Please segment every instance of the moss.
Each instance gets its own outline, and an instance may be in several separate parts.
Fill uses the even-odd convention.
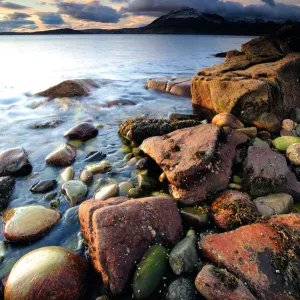
[[[236,278],[236,277],[229,273],[227,275],[224,270],[220,269],[216,268],[218,267],[213,267],[212,271],[213,275],[221,281],[225,286],[227,288],[232,291],[236,289],[238,286],[238,282]]]

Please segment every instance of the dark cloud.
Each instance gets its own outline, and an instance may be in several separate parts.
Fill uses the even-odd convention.
[[[10,2],[4,2],[1,0],[0,1],[0,7],[13,9],[18,10],[20,10],[30,8],[27,6],[25,6],[17,4]]]
[[[34,21],[28,20],[3,20],[5,21],[0,21],[0,31],[3,32],[8,32],[13,31],[16,29],[21,29],[34,30],[38,28],[35,23]]]
[[[117,11],[111,7],[102,5],[97,1],[93,1],[89,3],[76,3],[64,2],[58,1],[56,4],[59,9],[59,13],[62,14],[68,15],[76,19],[105,23],[118,23],[121,16]]]
[[[41,13],[37,13],[37,14],[39,18],[42,22],[43,24],[50,25],[61,25],[66,23],[64,21],[60,14],[56,13],[48,12],[39,12]]]
[[[136,15],[159,16],[181,7],[191,7],[199,10],[200,12],[213,13],[219,14],[225,17],[232,18],[252,18],[277,19],[285,19],[300,20],[300,7],[295,5],[287,5],[280,3],[275,4],[274,0],[264,0],[265,3],[268,2],[268,4],[243,6],[243,5],[237,2],[233,2],[229,1],[225,2],[220,0],[133,0],[127,7],[123,7],[122,12],[128,12]]]
[[[16,12],[15,13],[9,14],[5,17],[5,20],[21,20],[26,19],[32,16],[26,13],[22,13]]]
[[[261,2],[262,2],[269,5],[274,7],[276,5],[275,0],[261,0]]]

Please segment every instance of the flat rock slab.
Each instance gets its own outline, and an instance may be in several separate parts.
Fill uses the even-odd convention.
[[[32,169],[32,166],[29,161],[28,156],[26,152],[23,148],[19,147],[15,148],[11,148],[0,152],[0,176],[25,176],[31,173]]]
[[[279,153],[265,147],[249,147],[247,159],[246,158],[244,169],[244,189],[253,197],[258,197],[276,193],[288,193],[296,200],[300,201],[300,184],[297,180],[295,174],[291,172],[287,165],[285,157]]]
[[[47,208],[43,206],[34,205],[36,206],[29,206],[13,208],[8,210],[3,214],[2,218],[4,237],[9,241],[17,242],[28,241],[36,240],[58,223],[61,217],[61,213],[56,210]]]
[[[300,287],[299,277],[290,274],[299,273],[299,263],[300,259],[299,254],[295,249],[299,246],[300,234],[300,214],[289,214],[273,217],[264,223],[260,223],[244,226],[234,231],[222,234],[215,234],[203,238],[199,244],[202,254],[215,264],[223,266],[234,275],[247,284],[253,293],[260,299],[273,299],[277,300],[286,299],[299,299],[300,294],[299,285]],[[289,253],[293,254],[290,257]]]
[[[169,93],[174,95],[179,96],[190,98],[191,98],[191,79],[189,78],[152,78],[154,79],[149,79],[146,84],[146,88],[151,89],[157,90],[163,92]]]
[[[168,197],[151,197],[135,200],[124,201],[124,197],[105,201],[94,201],[82,204],[79,209],[79,214],[81,227],[84,237],[87,241],[91,252],[91,259],[94,267],[102,276],[105,285],[110,289],[113,294],[118,294],[123,291],[136,265],[145,253],[148,247],[156,243],[170,244],[174,244],[180,239],[182,231],[180,216],[175,201]],[[105,204],[107,201],[111,206]]]

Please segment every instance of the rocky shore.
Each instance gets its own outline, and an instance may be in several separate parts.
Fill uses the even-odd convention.
[[[122,162],[112,163],[103,151],[82,152],[80,145],[97,139],[102,126],[91,120],[82,120],[62,134],[66,141],[45,155],[45,164],[59,170],[59,178],[40,179],[27,188],[29,192],[49,201],[48,207],[38,204],[7,208],[19,180],[25,181],[34,176],[30,153],[20,147],[0,150],[0,202],[2,213],[3,234],[6,245],[34,245],[62,222],[73,226],[73,222],[80,222],[83,253],[75,253],[66,248],[53,245],[35,248],[15,262],[8,276],[1,279],[0,299],[10,300],[27,299],[90,299],[95,300],[124,299],[211,300],[300,299],[300,69],[300,33],[293,27],[287,27],[275,34],[255,39],[242,46],[240,51],[229,51],[224,63],[200,71],[192,78],[172,78],[150,79],[146,84],[146,88],[192,99],[194,115],[174,113],[167,119],[157,119],[146,116],[125,120],[120,124],[119,135],[123,142],[120,152],[123,158]],[[70,98],[81,99],[100,86],[89,79],[67,80],[31,97],[43,97],[36,107],[58,98]],[[63,123],[62,119],[34,125],[35,129],[53,129]],[[103,179],[102,175],[111,175],[119,171],[130,175],[130,180]],[[112,101],[107,107],[133,105],[129,100]],[[64,214],[60,210],[61,201],[71,207]],[[83,155],[78,172],[73,164]]]

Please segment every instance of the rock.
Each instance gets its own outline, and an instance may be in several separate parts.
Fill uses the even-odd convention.
[[[270,149],[257,147],[248,147],[248,155],[244,167],[244,177],[243,184],[244,190],[248,192],[250,196],[254,198],[276,193],[288,193],[295,199],[300,199],[300,185],[297,181],[295,174],[290,171],[287,165],[286,160],[282,155]]]
[[[67,138],[74,140],[79,140],[84,142],[97,136],[98,134],[98,130],[92,123],[86,122],[82,122],[72,128],[64,134],[64,137]]]
[[[226,58],[227,52],[220,52],[212,55],[215,57],[220,58]]]
[[[51,98],[61,98],[68,97],[66,98],[80,97],[89,95],[92,90],[99,87],[93,80],[89,79],[77,79],[75,80],[68,80],[64,81],[59,84],[52,87],[44,91],[35,94],[35,96],[39,96]]]
[[[218,227],[224,230],[231,230],[240,226],[255,222],[258,216],[258,213],[256,208],[252,201],[251,201],[240,192],[238,191],[230,190],[224,192],[218,196],[212,204],[211,209],[212,216],[215,222]]]
[[[284,214],[291,213],[292,211],[293,206],[294,202],[292,197],[290,195],[281,193],[283,194],[274,194],[263,197],[258,198],[254,200],[254,203],[257,209],[257,210],[261,216],[270,216],[280,214]]]
[[[72,207],[77,205],[84,200],[88,192],[88,189],[86,185],[81,181],[76,180],[72,180],[67,182],[62,185],[62,192],[66,197],[69,203]]]
[[[226,189],[230,180],[232,164],[236,154],[236,147],[247,142],[247,136],[236,131],[229,130],[227,137],[216,125],[207,124],[180,130],[161,137],[153,137],[144,141],[140,148],[153,159],[162,169],[166,175],[170,184],[170,192],[175,199],[187,205],[192,205],[198,202],[206,200],[207,194],[212,192],[214,193]]]
[[[250,138],[252,138],[252,139],[257,137],[257,128],[255,127],[249,127],[245,128],[240,128],[236,130],[246,135]]]
[[[57,192],[52,192],[47,194],[42,198],[47,201],[53,200],[57,195]]]
[[[233,57],[239,56],[244,54],[242,53],[244,52],[241,52],[237,50],[231,50],[227,52],[226,55],[226,60],[231,59]]]
[[[13,242],[20,242],[25,241],[27,242],[35,240],[39,238],[48,231],[55,225],[60,221],[61,215],[58,211],[51,209],[38,205],[28,206],[13,208],[8,210],[4,212],[2,219],[3,227],[3,233],[6,240]]]
[[[273,145],[272,144],[272,137],[270,133],[267,131],[263,130],[259,132],[258,131],[258,135],[257,137],[264,141],[268,143],[269,146]]]
[[[230,183],[228,186],[228,188],[232,190],[236,190],[241,191],[242,190],[242,186],[239,184],[234,183]]]
[[[136,169],[138,170],[142,170],[146,168],[147,166],[148,160],[147,158],[143,158],[139,160],[138,160],[136,164]]]
[[[180,210],[180,214],[184,223],[186,223],[191,226],[198,228],[202,228],[208,225],[209,223],[209,215],[206,209],[205,209],[201,207],[185,207]]]
[[[296,144],[293,144],[288,147],[286,151],[286,156],[292,164],[297,165],[295,166],[300,166],[300,143]]]
[[[52,152],[47,156],[45,160],[47,164],[48,164],[56,166],[66,166],[70,165],[75,161],[76,157],[76,148],[73,146],[69,144],[66,143],[59,146]]]
[[[142,191],[149,192],[153,191],[156,187],[156,182],[151,178],[146,175],[141,174],[139,175],[138,176],[138,188],[142,190]]]
[[[56,180],[42,180],[37,183],[33,185],[30,187],[30,191],[33,193],[46,193],[51,191],[55,188],[57,184]]]
[[[135,199],[138,198],[142,197],[143,193],[143,191],[141,189],[137,188],[133,188],[129,190],[128,193],[128,197],[131,198]]]
[[[139,145],[147,138],[155,136],[161,136],[182,128],[192,127],[201,124],[201,122],[196,120],[177,120],[173,121],[165,119],[157,119],[151,118],[142,117],[134,119],[129,119],[122,122],[120,126],[119,135],[130,141],[135,143],[135,144]]]
[[[298,273],[300,259],[297,247],[299,247],[300,225],[300,214],[289,214],[272,217],[268,222],[260,223],[244,226],[224,234],[214,234],[203,238],[200,242],[200,248],[203,255],[210,261],[218,265],[224,266],[226,269],[245,283],[258,299],[299,299],[299,276],[292,275]]]
[[[115,101],[110,101],[106,103],[107,104],[102,107],[109,107],[107,108],[118,106],[132,106],[136,105],[133,101],[127,100],[117,100]]]
[[[297,123],[300,123],[300,108],[296,107],[295,107],[291,109],[290,112],[289,116],[291,120],[292,120]]]
[[[79,207],[79,214],[82,233],[89,246],[91,259],[92,263],[96,270],[102,274],[103,281],[106,287],[109,287],[113,294],[120,294],[124,288],[136,266],[136,262],[140,261],[146,251],[151,245],[156,244],[171,245],[177,242],[181,235],[181,221],[175,201],[168,197],[151,197],[135,200],[128,200],[86,201]]]
[[[281,129],[280,134],[281,138],[283,136],[297,136],[297,134],[291,131],[289,131],[285,129]]]
[[[170,79],[166,78],[157,78],[153,79],[149,79],[146,84],[146,88],[168,93],[179,96],[191,98],[191,85],[190,78],[174,78]]]
[[[176,120],[197,120],[202,121],[202,117],[198,115],[192,114],[187,114],[175,113],[171,113],[169,116],[169,120],[173,121]]]
[[[15,180],[14,177],[6,176],[4,177],[0,177],[0,210],[2,210],[6,208],[8,206],[11,195],[15,184]]]
[[[162,184],[163,183],[167,181],[167,178],[164,172],[160,174],[162,175],[159,176],[159,180]]]
[[[144,156],[144,154],[142,150],[140,148],[136,147],[134,148],[132,148],[132,154],[136,157],[140,156]]]
[[[80,256],[67,249],[59,247],[45,247],[29,252],[16,262],[8,278],[5,289],[5,299],[13,299],[17,300],[26,299],[50,299],[75,300],[85,296],[88,278],[87,277],[89,269],[87,262]]]
[[[243,282],[230,273],[225,269],[220,269],[212,265],[207,265],[202,268],[195,281],[195,285],[198,291],[207,299],[219,299],[234,300],[238,299],[249,300],[254,300],[256,299],[250,292]]]
[[[300,53],[291,53],[282,58],[278,56],[272,56],[271,52],[267,57],[243,55],[230,58],[223,63],[200,71],[193,77],[191,82],[192,102],[194,108],[203,107],[209,109],[213,114],[224,113],[231,113],[244,123],[249,123],[257,119],[262,113],[269,112],[273,113],[281,120],[288,117],[291,108],[300,106],[298,95],[300,94],[300,89],[297,76],[300,62],[299,63]]]
[[[97,161],[98,162],[102,160],[106,157],[106,154],[104,154],[100,151],[93,151],[89,153],[83,161],[84,162],[93,162]]]
[[[42,129],[51,128],[55,128],[62,124],[63,122],[64,124],[64,121],[60,119],[57,119],[53,120],[40,123],[33,124],[31,127],[33,129]]]
[[[119,195],[119,186],[116,184],[108,184],[99,189],[95,194],[94,199],[97,200],[106,200],[110,198],[115,197]]]
[[[136,299],[143,299],[147,298],[157,289],[165,274],[167,270],[167,258],[168,252],[163,246],[159,245],[154,245],[148,249],[141,261],[138,265],[133,280],[133,292]]]
[[[227,126],[233,129],[234,129],[244,128],[244,125],[233,115],[229,113],[220,113],[213,118],[211,123],[220,127],[224,127]]]
[[[264,141],[259,138],[254,138],[256,139],[253,139],[250,143],[251,146],[258,147],[270,148],[269,144],[265,141]]]
[[[28,156],[24,149],[20,147],[16,148],[11,148],[0,152],[0,176],[25,176],[31,173],[32,169],[32,165],[30,163],[28,159]]]
[[[186,278],[181,277],[175,280],[169,285],[166,297],[166,300],[195,300],[196,294],[194,283],[190,280]]]
[[[102,174],[110,172],[112,170],[112,166],[110,162],[105,160],[95,164],[90,164],[86,166],[86,170],[90,172],[94,175],[99,174],[99,173]]]
[[[75,171],[73,167],[70,166],[68,167],[61,173],[61,177],[64,182],[67,182],[74,179]]]
[[[290,119],[286,119],[282,121],[282,128],[286,130],[291,132],[294,129],[295,125],[293,120]]]
[[[120,183],[119,184],[119,195],[121,196],[125,196],[127,197],[130,190],[134,188],[134,185],[132,183],[128,182],[122,182]]]
[[[300,136],[300,125],[297,125],[295,130],[297,135]]]
[[[190,230],[185,238],[176,245],[172,250],[169,256],[169,262],[172,269],[175,275],[181,275],[185,273],[191,273],[196,270],[199,258],[198,257],[196,245],[197,243],[197,238],[194,231]]]
[[[277,133],[279,132],[281,127],[280,122],[276,115],[272,113],[265,112],[252,122],[253,125],[260,129],[265,129],[270,132],[273,133]]]
[[[81,181],[85,183],[85,184],[89,184],[93,182],[93,176],[92,172],[88,171],[87,169],[83,169],[80,173],[79,177]]]
[[[286,136],[282,136],[284,137],[275,138],[277,139],[273,140],[273,144],[276,149],[280,151],[286,151],[291,145],[296,143],[300,143],[300,137]]]

